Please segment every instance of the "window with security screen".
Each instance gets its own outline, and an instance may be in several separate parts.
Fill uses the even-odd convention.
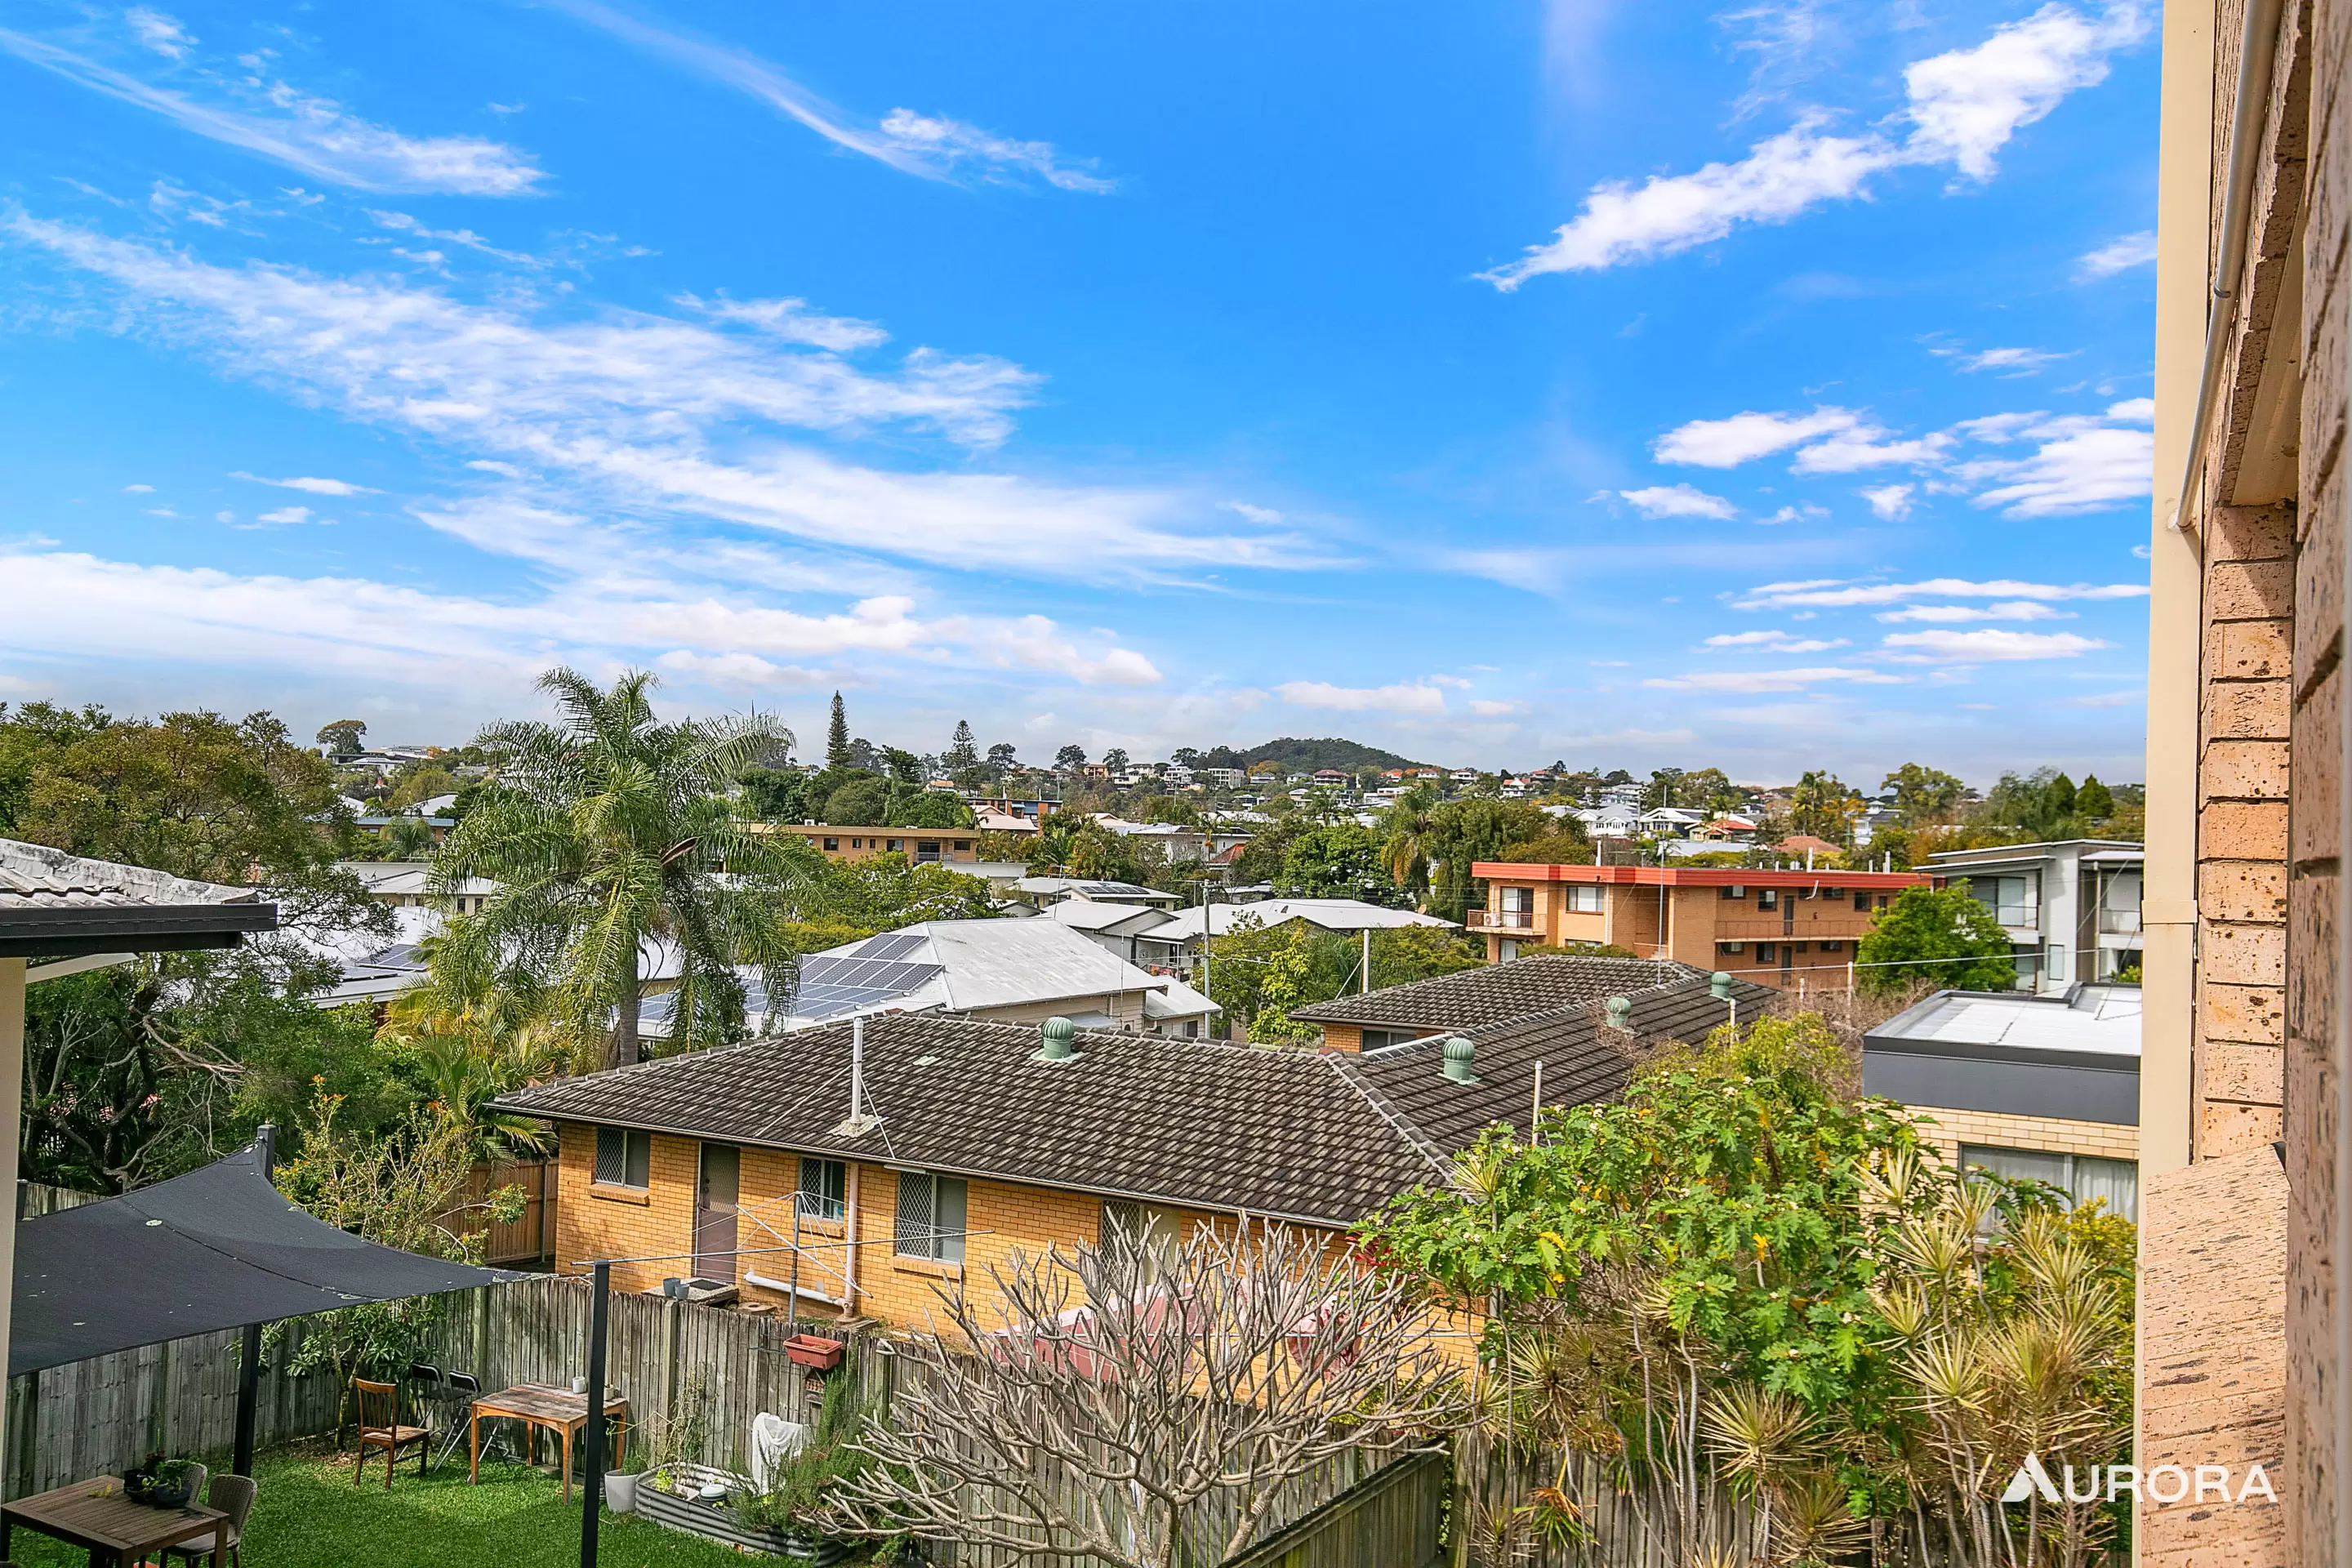
[[[598,1127],[593,1181],[599,1184],[645,1189],[649,1185],[650,1132],[613,1127]]]
[[[800,1214],[805,1217],[829,1221],[842,1221],[845,1211],[845,1164],[840,1161],[804,1157],[800,1160],[797,1201]]]
[[[967,1188],[963,1180],[918,1172],[898,1173],[898,1201],[894,1226],[894,1252],[898,1256],[961,1264],[965,1257]]]

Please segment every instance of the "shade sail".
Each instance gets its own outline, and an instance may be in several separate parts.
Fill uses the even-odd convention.
[[[209,1166],[122,1195],[18,1222],[8,1363],[11,1376],[149,1343],[364,1303],[444,1293],[518,1278],[510,1273],[424,1257],[377,1245],[322,1223],[273,1188],[252,1146]]]

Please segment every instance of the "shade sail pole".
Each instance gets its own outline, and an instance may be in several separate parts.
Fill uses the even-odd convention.
[[[232,1473],[241,1477],[251,1477],[257,1423],[257,1401],[262,1325],[255,1322],[243,1330]],[[274,1162],[274,1126],[264,1122],[257,1131],[255,1140],[257,1164],[263,1180],[270,1182]]]
[[[604,1418],[607,1331],[610,1288],[610,1262],[600,1261],[593,1265],[586,1399],[588,1417],[584,1425],[585,1468],[581,1568],[596,1568],[604,1462]]]

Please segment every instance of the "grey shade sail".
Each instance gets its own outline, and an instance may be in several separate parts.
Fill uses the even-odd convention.
[[[150,1343],[365,1303],[445,1293],[519,1278],[512,1273],[427,1258],[377,1245],[320,1222],[274,1189],[251,1146],[214,1164],[126,1194],[17,1222],[8,1372],[13,1376]]]

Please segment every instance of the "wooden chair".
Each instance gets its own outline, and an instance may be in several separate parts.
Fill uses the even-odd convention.
[[[167,1568],[173,1559],[184,1557],[192,1566],[198,1559],[210,1557],[214,1568],[226,1562],[233,1568],[241,1568],[241,1534],[257,1494],[257,1483],[246,1477],[224,1475],[212,1479],[205,1500],[208,1505],[227,1516],[216,1532],[166,1547],[163,1559]]]
[[[385,1489],[390,1489],[394,1467],[403,1451],[413,1448],[418,1457],[420,1476],[425,1472],[430,1436],[425,1427],[401,1425],[398,1420],[398,1390],[394,1384],[353,1378],[359,1432],[358,1454],[354,1468],[354,1484],[361,1479],[366,1458],[371,1449],[382,1448],[385,1453]]]

